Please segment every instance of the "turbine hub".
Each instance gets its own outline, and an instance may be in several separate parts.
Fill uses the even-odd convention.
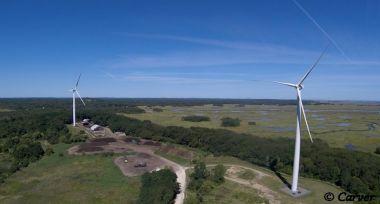
[[[305,87],[301,84],[300,84],[297,86],[299,90],[301,90]]]

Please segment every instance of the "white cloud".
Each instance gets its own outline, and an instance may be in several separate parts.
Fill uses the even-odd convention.
[[[175,76],[168,74],[169,75],[161,74],[153,74],[137,73],[133,73],[125,75],[116,75],[105,72],[105,74],[109,77],[113,79],[121,80],[134,81],[155,82],[174,83],[181,83],[179,84],[188,83],[231,83],[242,82],[242,80],[228,79],[205,78],[195,77],[181,77]]]
[[[213,66],[226,65],[249,64],[301,64],[308,65],[313,63],[317,58],[322,50],[318,51],[314,51],[292,48],[279,45],[244,42],[225,41],[210,39],[165,35],[135,34],[121,33],[127,36],[131,37],[168,40],[173,41],[179,41],[205,45],[213,47],[214,48],[205,48],[194,50],[175,50],[153,55],[146,54],[134,55],[125,55],[113,60],[109,61],[106,66],[113,68],[148,68],[161,67],[165,68],[176,67],[192,67]],[[351,60],[349,62],[329,49],[323,59],[321,60],[321,64],[337,65],[370,66],[380,66],[380,61],[372,60]]]

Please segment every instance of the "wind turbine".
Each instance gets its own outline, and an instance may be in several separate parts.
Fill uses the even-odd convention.
[[[303,83],[309,75],[319,62],[325,53],[328,47],[329,46],[327,46],[316,61],[311,67],[308,71],[303,77],[297,84],[288,83],[276,81],[272,81],[275,83],[288,86],[296,89],[297,95],[297,116],[295,146],[294,156],[293,167],[293,172],[292,181],[291,192],[294,194],[298,193],[298,188],[299,166],[300,159],[301,127],[301,111],[302,113],[304,118],[311,142],[313,142],[306,116],[302,100],[301,91],[304,88]]]
[[[76,101],[75,103],[76,99],[76,94],[79,97],[85,107],[85,103],[82,99],[78,91],[78,86],[81,76],[81,74],[80,74],[76,83],[75,87],[69,91],[72,91],[73,97],[73,125],[75,128],[76,124]]]

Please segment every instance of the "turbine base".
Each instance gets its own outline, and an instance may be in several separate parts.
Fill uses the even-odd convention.
[[[297,198],[302,197],[310,193],[312,191],[299,187],[298,186],[298,191],[294,193],[295,192],[290,191],[292,190],[286,186],[280,189],[280,190],[286,194],[292,197]]]

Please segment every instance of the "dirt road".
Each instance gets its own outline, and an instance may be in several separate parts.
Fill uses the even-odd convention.
[[[259,195],[267,199],[268,199],[269,203],[274,204],[279,204],[281,203],[277,192],[275,192],[267,187],[258,183],[257,181],[258,181],[265,177],[269,177],[273,176],[263,172],[256,169],[251,168],[244,166],[232,164],[225,163],[224,166],[228,167],[227,171],[233,173],[231,174],[226,174],[225,179],[242,185],[256,189],[259,193]],[[238,177],[238,176],[233,174],[239,171],[239,169],[243,169],[252,171],[256,174],[255,178],[251,180],[247,180],[239,178]],[[217,166],[214,164],[210,164],[212,165],[207,165],[207,167],[212,167]]]
[[[157,157],[165,162],[167,166],[171,167],[173,169],[177,176],[177,181],[180,185],[181,191],[176,197],[175,204],[183,204],[184,202],[186,187],[187,186],[186,179],[186,171],[185,167],[178,164],[159,155],[155,154],[153,149],[149,148],[144,148],[142,147],[144,146],[131,144],[132,145],[128,145],[128,148],[136,152],[144,153]]]

